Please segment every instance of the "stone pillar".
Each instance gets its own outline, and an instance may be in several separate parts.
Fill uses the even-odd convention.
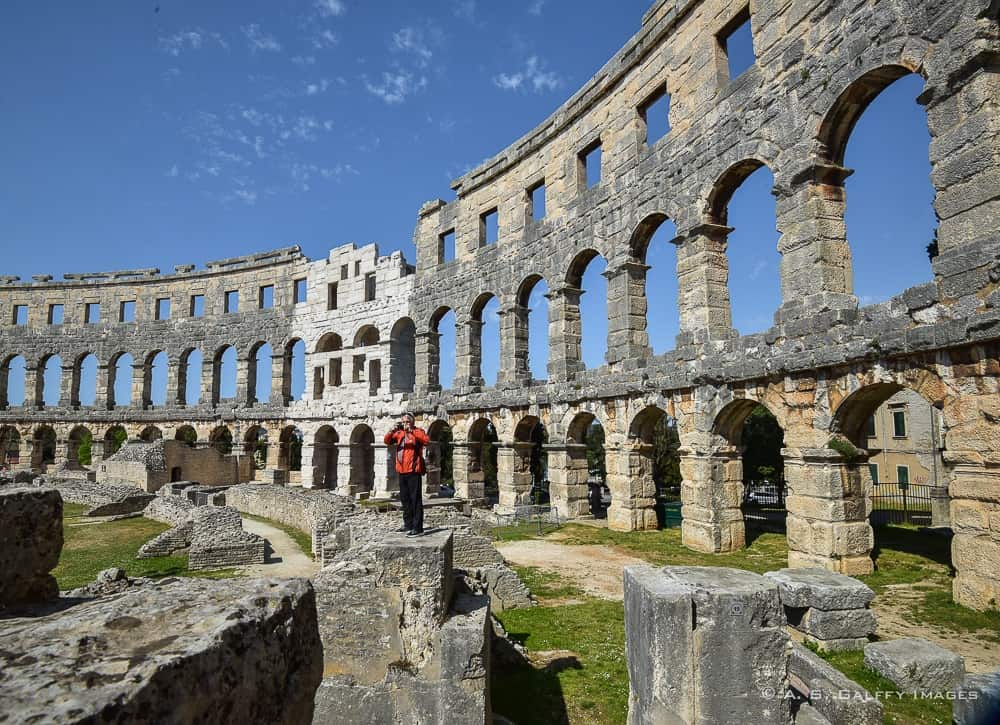
[[[424,496],[429,496],[438,495],[441,483],[441,447],[439,443],[432,440],[424,448],[424,455],[426,466],[426,472],[424,478]]]
[[[470,501],[477,501],[485,498],[485,482],[482,470],[470,471],[472,456],[469,444],[455,442],[453,446],[453,474],[455,486],[455,497]],[[481,445],[477,443],[473,445]]]
[[[285,385],[285,378],[284,374],[285,356],[281,351],[277,353],[272,353],[271,360],[271,385],[269,402],[274,405],[285,406],[290,399],[290,377],[289,377],[287,391]]]
[[[504,513],[512,513],[517,505],[531,504],[532,475],[530,470],[531,456],[535,444],[531,442],[517,442],[511,443],[498,443],[497,472],[499,495],[498,511]]]
[[[261,471],[261,479],[266,482],[270,482],[280,485],[285,485],[287,481],[287,471],[278,467],[282,464],[288,465],[286,461],[281,461],[281,447],[280,436],[270,434],[267,443],[266,467]],[[237,445],[236,440],[233,445]]]
[[[300,481],[300,485],[305,488],[310,488],[317,487],[316,474],[313,463],[314,459],[314,444],[305,438],[302,443],[301,452]]]
[[[132,367],[131,395],[130,406],[142,409],[146,409],[151,407],[151,366],[141,362],[133,362]]]
[[[874,545],[874,535],[869,523],[871,480],[865,461],[846,463],[838,452],[827,449],[801,449],[783,448],[785,478],[788,486],[787,507],[787,536],[789,551],[789,567],[821,567],[852,576],[872,573],[874,568],[870,555]]]
[[[236,388],[235,393],[236,405],[240,407],[245,407],[249,401],[253,399],[254,391],[250,391],[250,376],[249,367],[251,363],[245,356],[237,354],[236,359]]]
[[[180,363],[179,359],[172,359],[168,358],[167,367],[166,398],[165,402],[168,406],[172,404],[183,407],[185,403],[185,394],[186,382],[181,374]],[[172,402],[171,398],[172,391],[174,398]]]
[[[948,489],[946,486],[932,486],[929,488],[931,501],[931,527],[951,527],[950,499]]]
[[[608,281],[608,339],[606,361],[611,365],[630,359],[648,358],[651,354],[647,329],[647,301],[645,289],[646,275],[651,266],[630,259],[614,269],[607,269],[603,274]]]
[[[16,471],[26,470],[30,470],[31,466],[31,452],[30,439],[19,437],[17,442],[16,455],[16,459],[17,463],[13,464],[11,468]]]
[[[352,479],[351,470],[351,443],[338,443],[334,445],[336,446],[338,458],[336,488],[339,495],[350,496],[354,493],[351,488]]]
[[[518,304],[500,310],[500,367],[498,375],[498,383],[516,384],[530,380],[529,357],[528,308]]]
[[[114,408],[114,391],[112,382],[115,366],[106,364],[99,364],[97,368],[95,386],[95,407],[110,410]]]
[[[104,452],[104,448],[105,444],[103,439],[94,436],[91,445],[91,468],[94,468],[99,462],[103,461],[105,457]]]
[[[374,458],[374,476],[372,496],[379,498],[390,498],[393,493],[399,493],[398,475],[395,470],[394,456],[395,452],[395,446],[387,446],[382,443],[377,442],[372,446]]]
[[[57,437],[53,457],[52,470],[64,467],[68,464],[71,459],[75,461],[76,455],[69,456],[69,447],[73,442],[67,437]]]
[[[1000,465],[981,463],[982,456],[976,452],[944,451],[946,463],[953,464],[953,476],[949,489],[951,497],[951,522],[954,533],[952,541],[952,562],[957,572],[953,582],[953,599],[962,605],[979,610],[995,608],[1000,600]]]
[[[582,338],[582,327],[580,309],[580,298],[584,291],[577,288],[563,287],[549,292],[546,296],[549,301],[549,357],[547,369],[550,382],[559,382],[572,379],[576,372],[583,369],[581,344]]]
[[[71,364],[62,366],[60,380],[60,397],[58,405],[68,407],[79,407],[79,402],[74,394],[75,387],[74,382],[75,366]]]
[[[23,408],[41,408],[43,403],[42,399],[41,382],[44,376],[44,371],[40,374],[37,366],[31,366],[26,364],[24,375],[24,397]]]
[[[202,361],[201,389],[200,404],[205,405],[215,406],[218,401],[218,394],[217,367],[214,361],[206,355]]]
[[[607,472],[607,482],[612,498],[607,514],[609,528],[613,530],[626,531],[658,529],[658,524],[655,509],[655,486],[652,476],[652,445],[631,440],[619,446],[605,444],[605,460]]]
[[[484,384],[481,372],[481,348],[482,328],[484,324],[481,320],[470,319],[459,325],[456,325],[456,377],[454,387],[459,388],[474,388],[481,389]]]
[[[585,444],[568,442],[559,444],[549,444],[544,446],[548,453],[548,466],[550,502],[562,519],[572,519],[590,515],[588,480],[589,475]]]
[[[737,336],[732,324],[728,278],[727,237],[732,228],[714,224],[703,224],[674,239],[677,246],[678,306],[680,321],[680,336],[697,343],[709,340],[725,339]]]
[[[745,527],[741,506],[743,492],[742,459],[740,450],[734,447],[725,447],[711,452],[695,451],[683,448],[679,450],[682,481],[681,495],[682,507],[682,545],[697,551],[711,553],[732,552],[746,546]]]
[[[415,347],[416,375],[415,391],[416,395],[425,395],[429,392],[439,390],[443,387],[439,381],[440,365],[440,333],[432,331],[416,334]]]

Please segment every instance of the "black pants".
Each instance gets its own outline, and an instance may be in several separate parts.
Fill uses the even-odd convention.
[[[400,498],[403,509],[404,525],[407,530],[423,533],[422,475],[415,473],[399,474]]]

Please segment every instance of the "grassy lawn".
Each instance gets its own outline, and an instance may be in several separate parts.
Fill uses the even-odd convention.
[[[244,513],[240,513],[243,518],[250,519],[272,526],[286,533],[297,545],[303,553],[312,558],[312,538],[310,533],[301,530],[274,520]]]
[[[112,567],[121,567],[132,577],[192,576],[215,578],[233,575],[232,570],[189,571],[187,567],[187,555],[169,556],[138,560],[134,558],[141,545],[168,528],[165,524],[141,517],[99,523],[74,525],[88,520],[83,516],[89,507],[65,502],[63,528],[64,544],[59,562],[53,573],[61,590],[71,589],[93,582],[99,571]]]

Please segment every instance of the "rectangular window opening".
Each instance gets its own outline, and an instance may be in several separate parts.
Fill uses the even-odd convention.
[[[294,280],[294,304],[300,304],[306,302],[307,298],[307,280],[304,278]]]
[[[101,318],[100,303],[86,303],[84,311],[85,324],[95,324],[99,322]],[[134,318],[134,301],[133,304],[133,320]]]
[[[190,299],[190,317],[196,318],[204,316],[204,294],[199,294],[197,295],[192,295]]]
[[[866,425],[865,432],[866,437],[871,438],[876,437],[876,419],[874,414],[868,418]]]
[[[441,263],[453,261],[456,257],[455,238],[455,232],[453,229],[444,233],[439,236],[439,242],[438,261]]]
[[[896,468],[897,479],[897,483],[901,485],[908,485],[910,481],[909,480],[909,470],[908,466],[902,465],[897,465]]]
[[[877,463],[870,463],[868,465],[871,478],[873,483],[875,484],[879,483],[879,468]]]
[[[346,264],[341,265],[340,276],[341,280],[346,280],[349,275],[349,266]]]
[[[239,302],[239,292],[235,290],[225,292],[224,305],[224,313],[234,313],[238,312]]]
[[[53,304],[49,306],[48,324],[53,325],[59,325],[63,324],[64,318],[64,304]]]
[[[170,319],[170,311],[171,307],[169,298],[160,298],[156,300],[155,320],[166,320]]]
[[[259,309],[270,309],[274,307],[274,285],[266,285],[259,288]]]
[[[355,277],[360,276],[361,272],[361,262],[359,261],[355,261],[354,266],[354,275]]]
[[[534,221],[538,221],[542,219],[546,216],[546,188],[544,180],[538,182],[528,189],[529,218]]]
[[[892,412],[893,422],[893,435],[897,438],[904,438],[907,436],[906,425],[906,418],[905,411],[898,410]]]
[[[330,384],[335,387],[338,387],[342,385],[342,360],[339,358],[329,360],[329,376]]]
[[[327,289],[328,292],[327,297],[327,310],[336,310],[338,306],[338,287],[337,283],[329,283]]]
[[[19,326],[26,326],[28,321],[28,305],[14,305],[13,307],[12,324]]]
[[[645,134],[644,142],[651,146],[670,132],[669,116],[670,106],[670,96],[666,91],[666,87],[662,86],[640,107],[639,111]]]
[[[374,301],[376,296],[376,273],[368,273],[365,277],[365,301]]]
[[[754,52],[750,11],[747,6],[729,22],[717,36],[718,45],[724,60],[729,79],[735,79],[756,63],[756,57]]]
[[[119,313],[120,322],[133,322],[135,319],[135,301],[121,301]]]
[[[600,183],[601,177],[602,145],[599,139],[579,153],[578,162],[581,188],[586,189],[590,188]]]
[[[494,208],[480,215],[480,246],[496,243],[498,240],[499,231],[498,218],[498,210]]]

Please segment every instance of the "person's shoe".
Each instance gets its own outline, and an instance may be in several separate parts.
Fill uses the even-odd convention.
[[[411,531],[407,533],[408,538],[409,537],[419,537],[424,535],[424,531]]]
[[[396,533],[408,533],[412,530],[405,526],[404,526],[395,530]]]

